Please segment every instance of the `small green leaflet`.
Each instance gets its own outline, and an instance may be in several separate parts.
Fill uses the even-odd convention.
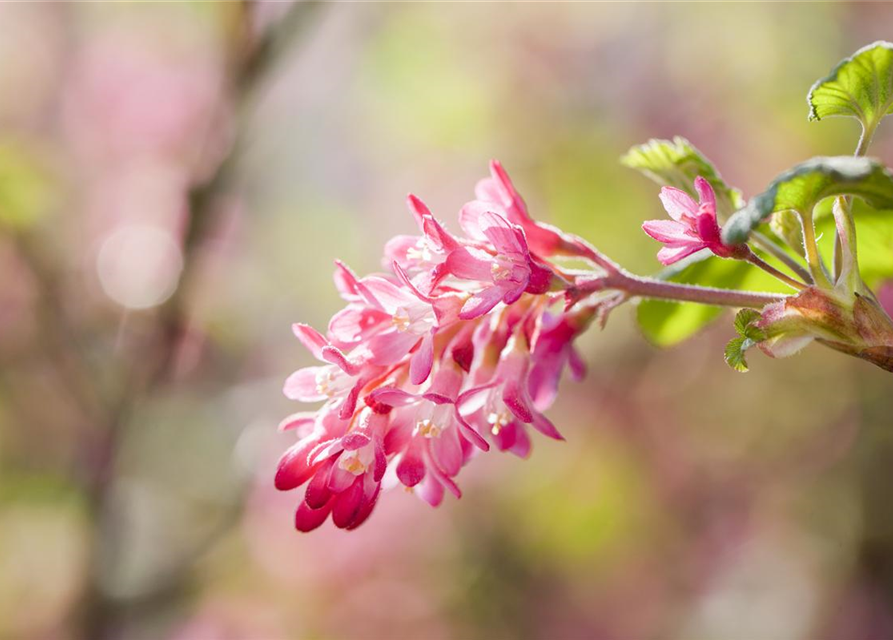
[[[765,192],[755,197],[742,209],[732,216],[723,228],[723,239],[726,243],[735,244],[746,241],[751,231],[775,212],[789,210],[797,211],[804,215],[811,215],[813,208],[821,201],[831,196],[851,195],[860,197],[876,208],[888,209],[893,207],[893,177],[886,168],[875,160],[861,157],[840,156],[813,158],[794,167],[776,178]]]
[[[738,337],[731,340],[725,347],[724,358],[728,365],[739,372],[745,372],[749,370],[745,357],[745,352],[759,342],[767,338],[762,329],[758,328],[755,323],[760,319],[761,315],[756,309],[742,309],[736,315],[734,324]]]
[[[807,99],[809,106],[809,120],[817,120],[831,116],[849,116],[858,118],[866,131],[873,131],[883,117],[893,111],[893,43],[878,41],[859,50],[850,57],[841,61],[828,76],[817,81],[810,90]]]
[[[635,169],[662,186],[670,186],[683,190],[695,197],[694,181],[697,176],[701,176],[708,180],[716,193],[718,219],[723,221],[744,204],[741,192],[728,186],[710,161],[685,138],[677,136],[672,141],[654,139],[630,149],[620,160],[623,165]]]

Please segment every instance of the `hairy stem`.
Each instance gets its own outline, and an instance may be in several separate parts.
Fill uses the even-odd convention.
[[[634,275],[622,270],[603,276],[580,282],[576,285],[574,293],[577,298],[600,291],[611,290],[621,291],[633,296],[684,302],[691,302],[716,306],[761,308],[768,304],[783,300],[787,296],[772,293],[743,291],[674,283]]]
[[[812,284],[813,280],[809,271],[804,267],[794,258],[764,235],[762,233],[754,231],[750,237],[753,244],[757,246],[783,263],[807,284]]]
[[[806,284],[787,275],[767,263],[754,253],[752,251],[745,260],[781,281],[796,289],[801,290],[807,287]]]

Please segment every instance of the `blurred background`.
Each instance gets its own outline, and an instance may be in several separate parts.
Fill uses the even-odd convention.
[[[885,4],[278,4],[234,3],[5,3],[0,6],[0,638],[107,638],[192,640],[534,638],[761,640],[893,638],[893,439],[889,375],[817,346],[785,361],[753,354],[749,375],[734,373],[722,360],[730,319],[672,349],[658,350],[640,336],[628,307],[582,341],[590,372],[586,382],[565,384],[551,416],[569,442],[536,440],[530,460],[490,452],[462,473],[463,498],[434,510],[404,491],[385,496],[370,521],[354,533],[326,527],[304,536],[291,527],[300,492],[278,494],[271,485],[276,461],[294,438],[275,429],[281,417],[301,408],[281,396],[283,378],[312,360],[290,333],[295,320],[323,328],[340,305],[330,278],[336,256],[361,273],[378,270],[381,246],[392,234],[416,232],[402,200],[411,189],[450,226],[492,157],[501,159],[537,217],[585,237],[633,271],[654,273],[656,245],[639,230],[643,220],[662,216],[656,186],[617,163],[626,149],[651,137],[685,136],[717,164],[727,181],[752,196],[780,171],[813,154],[851,154],[859,132],[851,120],[807,124],[806,91],[845,55],[890,33],[893,15]],[[893,137],[889,124],[878,136],[872,154],[890,162]]]

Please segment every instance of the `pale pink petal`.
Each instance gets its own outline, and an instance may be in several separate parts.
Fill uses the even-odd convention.
[[[328,332],[332,342],[343,348],[348,348],[365,340],[374,332],[379,330],[382,324],[390,322],[391,316],[383,311],[355,305],[349,305],[331,318],[328,328]]]
[[[407,257],[407,252],[412,249],[415,249],[421,239],[419,236],[399,235],[390,239],[385,245],[383,253],[384,255],[382,262],[383,266],[389,267],[393,261],[403,264],[414,262]]]
[[[520,229],[510,223],[503,217],[489,211],[482,214],[479,221],[480,227],[486,237],[499,253],[526,257],[529,253],[523,233]]]
[[[298,412],[288,416],[279,423],[278,430],[282,432],[288,431],[299,430],[306,427],[314,425],[316,418],[316,412]]]
[[[435,332],[432,330],[423,337],[422,341],[417,350],[413,355],[410,361],[410,382],[415,385],[421,385],[429,376],[433,367],[434,345],[434,338]]]
[[[371,354],[371,363],[384,366],[394,364],[400,361],[419,341],[419,336],[410,332],[388,331],[372,337],[368,344],[368,348]]]
[[[427,474],[422,481],[416,488],[419,496],[432,507],[436,507],[441,504],[444,496],[444,490],[443,485],[438,482],[432,474]]]
[[[319,386],[317,382],[317,376],[326,376],[331,367],[330,366],[316,367],[307,367],[299,370],[290,375],[286,380],[283,387],[283,393],[287,398],[304,402],[315,402],[327,399],[327,395],[319,390]]]
[[[412,293],[379,276],[368,276],[360,281],[374,298],[381,306],[383,310],[392,315],[398,308],[412,303],[415,299]]]
[[[694,242],[688,245],[676,246],[665,246],[658,252],[657,257],[660,262],[665,265],[669,265],[679,261],[705,248],[705,245],[701,242]]]
[[[688,226],[683,223],[671,220],[651,220],[643,223],[642,228],[649,236],[663,243],[683,241],[690,241],[696,238],[690,232]]]
[[[448,255],[445,265],[448,271],[456,277],[462,279],[488,282],[492,281],[492,273],[493,257],[484,252],[474,249],[462,247],[452,252]]]
[[[317,359],[322,360],[322,349],[329,345],[329,341],[317,331],[308,325],[300,323],[294,323],[292,327],[293,332],[300,341],[311,353]]]
[[[328,490],[335,494],[343,492],[351,486],[355,480],[356,476],[352,473],[339,467],[338,465],[334,465],[329,475],[328,482]]]
[[[420,401],[420,396],[405,391],[396,387],[389,386],[387,387],[380,387],[369,394],[369,398],[375,402],[394,407],[406,406]]]
[[[497,210],[501,211],[501,207],[495,203],[476,200],[465,204],[460,210],[459,215],[459,223],[461,228],[470,239],[483,242],[487,240],[487,238],[482,227],[481,218],[485,213]]]
[[[460,320],[471,320],[481,316],[487,313],[501,301],[504,295],[503,289],[497,286],[491,286],[475,294],[465,302],[459,314]]]
[[[662,187],[659,197],[665,209],[672,219],[679,221],[684,216],[696,216],[698,213],[698,204],[684,191],[674,187]]]
[[[439,438],[435,438],[431,440],[431,445],[432,455],[445,474],[451,477],[455,476],[461,468],[463,457],[457,429],[450,428],[443,431]]]
[[[362,368],[362,365],[350,361],[344,353],[339,349],[330,345],[328,345],[322,348],[321,355],[321,359],[337,366],[348,375],[355,376],[359,374]]]

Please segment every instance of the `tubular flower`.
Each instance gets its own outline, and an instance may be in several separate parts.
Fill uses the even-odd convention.
[[[330,517],[338,528],[353,529],[368,519],[384,486],[400,483],[434,507],[449,493],[461,497],[457,478],[464,464],[493,447],[526,457],[532,448],[528,426],[551,438],[563,439],[556,428],[542,413],[553,401],[558,380],[567,365],[578,379],[585,370],[572,342],[588,325],[595,312],[584,305],[562,312],[563,289],[574,285],[574,278],[547,261],[552,255],[576,251],[573,237],[534,222],[501,166],[492,163],[492,176],[478,184],[478,199],[463,206],[458,216],[462,235],[451,235],[418,198],[410,195],[407,202],[421,234],[396,237],[385,245],[383,262],[389,273],[358,277],[342,263],[336,263],[335,284],[347,305],[332,317],[325,335],[303,324],[293,325],[294,333],[320,364],[299,369],[286,380],[285,395],[298,401],[323,403],[317,411],[297,413],[285,419],[279,428],[297,435],[298,441],[281,457],[274,483],[282,491],[307,485],[294,522],[298,531],[311,531]]]
[[[647,234],[665,245],[658,253],[658,260],[665,265],[673,264],[703,249],[708,249],[718,256],[725,258],[745,258],[749,251],[746,245],[727,245],[722,242],[721,231],[716,214],[716,200],[714,190],[708,181],[699,175],[694,184],[700,200],[696,203],[685,191],[672,187],[662,187],[659,197],[671,220],[654,220],[643,222],[643,229]]]

